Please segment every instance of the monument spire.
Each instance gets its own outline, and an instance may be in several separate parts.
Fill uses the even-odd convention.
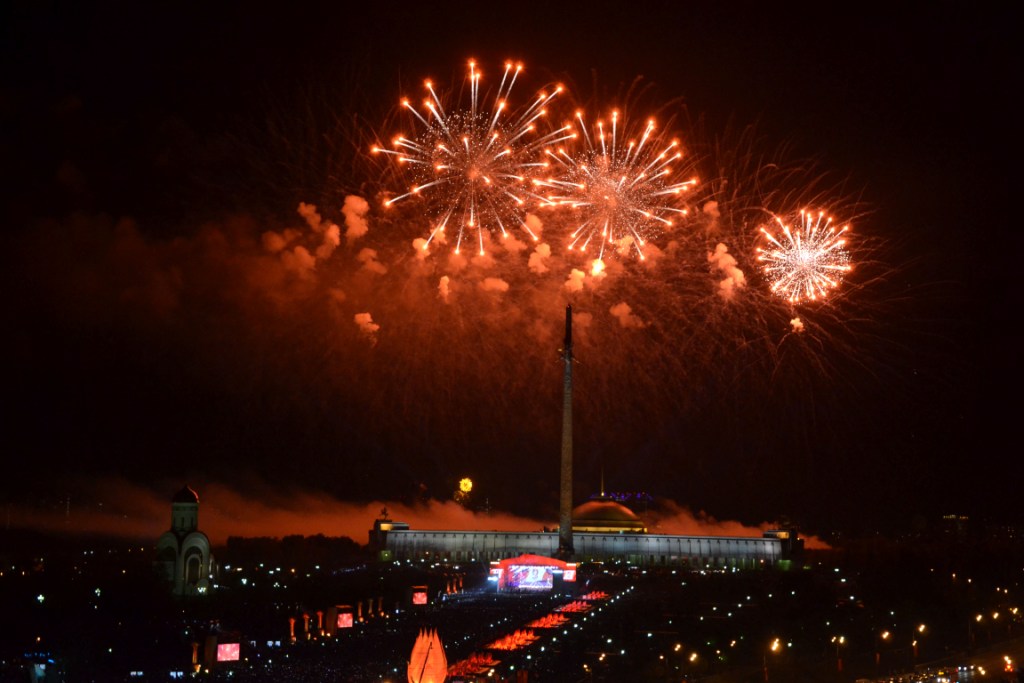
[[[563,407],[560,478],[559,533],[558,557],[564,560],[571,559],[574,553],[572,531],[572,496],[573,486],[572,455],[572,309],[571,304],[566,306],[565,338],[563,348],[564,373],[563,380]]]

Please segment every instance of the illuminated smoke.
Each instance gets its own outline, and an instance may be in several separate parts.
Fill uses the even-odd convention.
[[[578,292],[582,291],[584,286],[585,274],[583,271],[573,268],[570,274],[564,285],[565,289],[571,292]]]
[[[732,298],[736,289],[744,287],[745,283],[744,273],[738,268],[736,259],[728,253],[728,247],[722,243],[718,243],[714,252],[708,254],[708,261],[716,268],[722,271],[726,276],[719,284],[719,295],[728,301]]]
[[[454,251],[447,256],[447,270],[454,273],[459,273],[465,269],[466,269],[470,262],[465,256]]]
[[[483,280],[480,286],[482,290],[492,292],[507,292],[509,289],[509,283],[502,279],[498,278],[488,277]]]
[[[324,230],[323,237],[323,241],[316,251],[316,256],[318,260],[323,260],[329,258],[334,251],[340,244],[340,229],[337,225],[332,223]]]
[[[670,500],[664,499],[658,501],[654,510],[649,513],[647,520],[650,533],[658,533],[680,535],[743,537],[761,537],[764,531],[786,527],[776,522],[764,522],[755,526],[747,525],[737,521],[719,520],[703,511],[696,513]],[[805,547],[809,549],[826,549],[831,546],[816,537],[799,534],[805,541]]]
[[[790,322],[792,329],[794,333],[802,333],[805,329],[804,325],[799,317],[794,317]]]
[[[369,229],[368,223],[365,217],[370,208],[368,202],[359,196],[349,195],[345,197],[342,212],[345,218],[346,231],[345,235],[346,241],[350,243],[366,235]]]
[[[355,323],[363,334],[371,341],[371,344],[375,345],[377,341],[376,333],[381,329],[379,325],[373,322],[371,314],[367,312],[365,313],[359,313],[355,314],[354,319]]]
[[[703,205],[702,210],[705,215],[713,221],[718,221],[721,217],[719,209],[719,205],[717,201],[708,201]]]
[[[450,293],[450,279],[447,275],[440,277],[438,288],[440,298],[447,304]]]
[[[506,251],[513,254],[517,254],[522,252],[529,248],[529,245],[525,242],[516,238],[514,235],[510,233],[500,242],[501,247]]]
[[[663,258],[665,256],[665,252],[656,245],[652,243],[648,242],[644,250],[645,259],[641,263],[647,267],[652,268],[657,265],[659,259]]]
[[[618,319],[620,325],[624,328],[639,329],[646,326],[644,322],[637,316],[633,314],[630,306],[625,301],[612,306],[609,311],[611,315]]]
[[[281,232],[269,231],[265,231],[260,238],[264,249],[270,253],[279,253],[285,249],[289,244],[301,235],[300,231],[293,229],[288,229]]]
[[[381,275],[386,274],[388,269],[378,259],[378,254],[377,250],[370,248],[363,248],[357,256],[357,260],[363,264],[362,269],[369,272]]]
[[[297,246],[293,250],[281,252],[281,259],[285,268],[303,277],[310,277],[316,265],[316,259],[304,246]]]
[[[315,205],[300,202],[297,211],[304,219],[310,227],[316,232],[323,232],[322,223],[322,219]]]
[[[321,243],[317,246],[315,254],[317,260],[323,260],[329,258],[340,243],[340,228],[331,221],[324,221],[318,212],[315,205],[300,202],[297,211],[305,220],[313,232],[321,236]]]
[[[574,311],[572,316],[574,329],[585,330],[593,325],[594,318],[593,314],[585,311]]]
[[[528,268],[534,273],[540,275],[546,273],[550,270],[545,264],[545,260],[551,257],[551,249],[549,245],[545,243],[540,243],[530,255],[528,263]]]
[[[390,518],[410,524],[413,529],[537,532],[554,521],[502,513],[476,513],[452,500],[441,501],[433,499],[414,504],[397,501],[374,500],[358,503],[345,502],[326,494],[256,484],[259,495],[216,482],[189,482],[190,486],[200,494],[199,527],[215,545],[223,545],[230,536],[247,538],[325,535],[329,537],[345,536],[362,545],[382,508],[387,508]],[[182,486],[180,480],[161,484],[159,489],[114,477],[84,481],[72,495],[70,511],[62,505],[45,509],[11,506],[7,512],[11,528],[88,535],[97,534],[150,542],[170,527],[170,494]],[[768,521],[753,527],[733,521],[721,521],[703,512],[696,514],[670,500],[660,499],[647,518],[651,533],[760,537],[765,530],[780,527]],[[808,549],[830,547],[815,537],[801,534]]]
[[[391,518],[409,523],[414,529],[443,529],[540,531],[546,522],[504,513],[477,514],[453,501],[428,500],[418,504],[379,500],[357,503],[343,502],[329,495],[295,490],[284,493],[280,486],[262,486],[260,495],[253,496],[240,489],[222,484],[188,482],[200,496],[199,527],[215,545],[223,545],[229,537],[283,537],[293,535],[345,536],[360,544],[367,543],[367,533],[385,506]],[[48,509],[12,507],[8,510],[11,527],[86,535],[99,534],[151,542],[170,527],[170,493],[182,487],[182,482],[168,482],[160,491],[118,478],[90,480],[82,493],[73,494],[69,515],[65,506]]]

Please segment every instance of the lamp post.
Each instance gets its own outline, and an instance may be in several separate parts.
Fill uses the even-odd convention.
[[[767,656],[768,652],[777,653],[781,647],[781,643],[779,638],[774,638],[770,645],[763,653],[763,667],[765,683],[768,683],[769,677],[768,661]]]
[[[983,620],[983,614],[978,614],[973,617],[973,619],[968,621],[968,653],[970,653],[975,643],[975,635],[974,624],[980,624]]]
[[[880,662],[882,645],[889,640],[891,636],[891,631],[885,630],[881,632],[876,640],[876,651],[875,655],[876,671],[880,671]]]
[[[833,636],[831,641],[836,647],[837,673],[841,673],[843,669],[843,663],[842,659],[841,648],[845,643],[845,637],[841,635],[837,636]]]
[[[922,623],[916,627],[912,642],[912,650],[913,656],[912,665],[916,665],[917,660],[919,656],[919,643],[925,634],[927,629],[926,625]]]

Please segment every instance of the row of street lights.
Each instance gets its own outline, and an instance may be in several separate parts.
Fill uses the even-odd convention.
[[[929,630],[925,623],[919,623],[911,633],[912,666],[916,664],[920,654],[920,648],[922,640]],[[764,682],[769,683],[769,654],[777,654],[782,650],[783,644],[780,638],[774,638],[764,650],[762,662],[763,664]],[[893,632],[889,630],[880,631],[875,641],[875,661],[876,669],[880,669],[883,649],[886,644],[893,640],[894,636]],[[836,646],[836,669],[839,674],[843,672],[843,648],[848,644],[845,635],[833,635],[830,642]],[[974,645],[974,625],[983,623],[987,617],[982,614],[977,614],[968,623],[969,638],[970,644]],[[1000,619],[1000,612],[993,612],[991,618],[994,623]],[[1013,618],[1006,619],[1008,632]],[[1011,612],[1014,617],[1017,613],[1017,608],[1012,608]]]
[[[985,623],[987,618],[984,614],[978,613],[970,620],[968,620],[968,650],[974,647],[976,639],[976,635],[975,626]],[[1018,607],[1012,607],[1008,610],[1011,615],[1002,620],[1006,623],[1007,632],[1007,638],[1012,637],[1012,625],[1019,612]],[[991,622],[995,624],[1000,622],[1002,615],[998,610],[991,613]],[[991,632],[989,636],[991,640]]]
[[[912,634],[912,639],[911,643],[913,660],[911,664],[915,664],[919,656],[919,649],[920,641],[927,631],[927,626],[922,623],[916,626]],[[843,649],[847,643],[847,638],[843,635],[836,635],[831,637],[831,643],[835,645],[836,651],[836,669],[839,674],[843,671]],[[878,636],[875,643],[876,647],[875,652],[875,662],[876,668],[880,668],[882,650],[882,646],[893,638],[893,633],[888,630],[883,630]]]

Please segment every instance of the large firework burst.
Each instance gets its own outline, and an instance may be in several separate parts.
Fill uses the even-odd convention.
[[[775,216],[774,220],[781,229],[783,238],[778,238],[762,226],[760,230],[768,242],[767,248],[758,248],[758,260],[763,263],[763,270],[771,281],[771,290],[794,303],[804,300],[814,300],[825,296],[840,283],[845,273],[851,270],[843,236],[849,229],[848,225],[838,229],[832,224],[832,219],[823,212],[813,213],[801,209],[795,231],[783,218]]]
[[[480,83],[481,73],[471,60],[468,68],[469,108],[447,111],[430,80],[424,84],[430,96],[424,100],[422,114],[406,98],[401,101],[423,130],[412,138],[400,135],[393,138],[393,149],[374,147],[373,151],[392,155],[400,164],[408,165],[415,181],[408,192],[388,200],[387,205],[429,191],[431,212],[436,222],[421,248],[427,249],[434,240],[442,241],[449,225],[454,225],[457,232],[455,251],[459,252],[468,232],[474,231],[480,254],[484,253],[484,231],[498,232],[507,237],[510,228],[519,227],[537,239],[525,220],[527,202],[532,196],[526,174],[542,165],[539,149],[569,137],[568,127],[537,135],[537,122],[547,114],[544,106],[562,90],[559,86],[550,92],[540,91],[532,102],[515,113],[509,114],[507,100],[522,68],[521,64],[507,63],[490,110],[481,110]]]
[[[680,204],[680,197],[696,185],[696,177],[674,180],[673,175],[680,167],[690,170],[682,161],[683,152],[677,139],[667,141],[657,134],[654,119],[649,119],[644,126],[631,129],[626,121],[620,126],[619,111],[612,111],[608,126],[601,120],[597,121],[591,134],[581,112],[576,113],[579,131],[572,136],[582,140],[578,150],[568,151],[564,148],[544,150],[557,172],[544,180],[536,180],[533,184],[550,191],[546,198],[549,203],[572,207],[579,215],[570,236],[569,249],[586,252],[593,244],[597,243],[597,262],[602,261],[606,248],[610,247],[624,253],[633,249],[643,259],[645,242],[659,231],[674,224],[674,220],[689,213]]]

